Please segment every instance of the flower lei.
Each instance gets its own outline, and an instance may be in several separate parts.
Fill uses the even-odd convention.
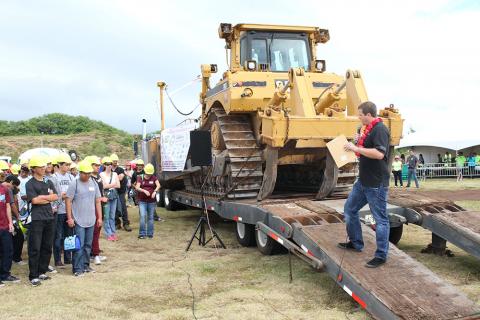
[[[366,139],[376,125],[380,122],[382,122],[382,119],[380,118],[375,118],[371,123],[366,126],[357,144],[358,147],[363,147]],[[357,157],[361,157],[359,153],[355,153]]]

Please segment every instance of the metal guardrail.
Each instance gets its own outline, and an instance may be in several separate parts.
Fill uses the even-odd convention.
[[[461,169],[464,178],[471,177],[480,177],[480,165],[473,166],[469,167],[467,164],[462,167],[458,167],[453,163],[427,163],[418,166],[417,171],[417,178],[424,180],[428,178],[441,178],[456,177]]]

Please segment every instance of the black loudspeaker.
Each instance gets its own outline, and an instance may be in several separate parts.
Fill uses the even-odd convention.
[[[191,162],[192,166],[212,166],[211,141],[211,136],[210,131],[193,130],[195,131],[190,131],[190,148]]]

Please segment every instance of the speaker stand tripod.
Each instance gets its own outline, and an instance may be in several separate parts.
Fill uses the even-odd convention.
[[[185,250],[185,252],[189,250],[195,238],[199,241],[199,245],[205,247],[208,243],[214,239],[218,240],[222,248],[226,249],[225,245],[215,230],[211,225],[207,217],[208,213],[206,208],[204,208],[201,216],[200,217],[193,234]],[[203,185],[201,189],[202,201],[205,206],[206,204]],[[212,234],[211,238],[207,240],[206,233],[206,229],[210,230]],[[203,175],[203,166],[201,166],[202,177],[202,181],[206,178]],[[198,237],[197,235],[198,232]]]

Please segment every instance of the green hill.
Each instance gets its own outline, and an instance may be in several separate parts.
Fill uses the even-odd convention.
[[[106,155],[114,152],[118,154],[121,159],[132,159],[134,156],[132,146],[135,136],[106,124],[100,121],[93,120],[83,116],[72,116],[58,113],[54,113],[22,121],[0,121],[0,155],[7,155],[15,159],[26,150],[43,146],[45,147],[60,148],[77,151],[81,157],[92,154],[100,156]]]

